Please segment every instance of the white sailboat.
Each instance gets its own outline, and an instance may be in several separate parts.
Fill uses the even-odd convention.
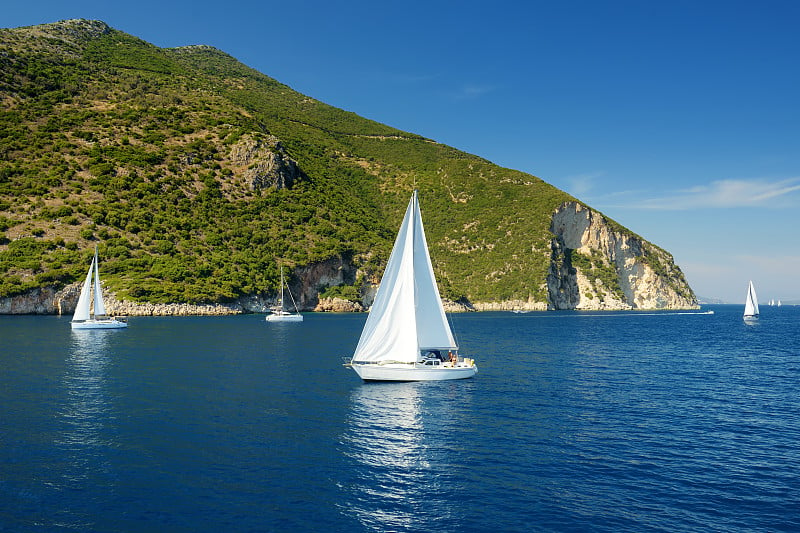
[[[126,328],[128,324],[123,317],[111,317],[107,316],[102,294],[99,273],[97,248],[95,248],[95,254],[84,282],[71,323],[72,329],[109,329]]]
[[[275,307],[271,309],[271,314],[266,316],[266,321],[271,322],[303,322],[303,317],[299,312],[299,311],[291,293],[284,279],[283,268],[281,265],[280,270],[280,281],[279,304]],[[286,292],[288,292],[295,309],[295,313],[290,312],[285,309],[284,300],[284,288]]]
[[[749,281],[748,290],[745,303],[745,308],[743,318],[746,321],[750,321],[757,320],[759,316],[759,310],[756,292],[752,281]]]
[[[429,255],[416,190],[411,198],[373,304],[370,311],[354,354],[348,364],[364,381],[420,381],[462,379],[474,376],[479,370],[472,359],[459,357],[458,349],[443,308]]]

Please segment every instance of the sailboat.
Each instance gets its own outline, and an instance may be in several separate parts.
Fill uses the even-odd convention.
[[[478,370],[473,359],[461,357],[442,305],[427,246],[416,189],[412,195],[373,304],[371,308],[353,356],[345,366],[350,367],[365,381],[426,381],[471,378]]]
[[[743,318],[746,321],[750,321],[757,320],[759,316],[759,311],[758,302],[755,289],[752,281],[749,281],[748,290],[745,303],[745,308]]]
[[[288,287],[284,279],[283,268],[281,265],[280,270],[280,281],[279,304],[271,310],[271,314],[266,316],[266,321],[271,322],[303,322],[303,317],[300,313]],[[295,313],[291,313],[285,309],[284,300],[284,289],[288,292],[295,309]]]
[[[123,317],[111,317],[107,316],[102,294],[99,273],[97,246],[95,248],[95,254],[85,279],[71,323],[72,329],[109,329],[126,328],[128,324]]]

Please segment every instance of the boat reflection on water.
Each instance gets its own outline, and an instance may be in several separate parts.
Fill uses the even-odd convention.
[[[69,452],[70,468],[66,469],[64,482],[67,487],[82,488],[88,483],[96,482],[95,473],[104,468],[102,458],[110,445],[106,428],[110,417],[106,378],[109,336],[116,333],[112,330],[71,330],[70,353],[62,383],[66,394],[65,401],[59,411],[64,429],[55,443]]]
[[[362,384],[351,393],[351,407],[341,445],[349,468],[339,484],[343,494],[339,511],[357,519],[367,530],[386,531],[398,530],[437,531],[457,530],[460,521],[459,493],[461,484],[458,480],[464,468],[457,463],[463,458],[452,441],[452,429],[460,414],[447,406],[450,399],[441,397],[458,391],[424,382]]]

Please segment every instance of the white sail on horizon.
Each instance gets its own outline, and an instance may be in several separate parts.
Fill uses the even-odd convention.
[[[758,317],[759,313],[758,301],[755,289],[752,281],[749,281],[748,288],[745,305],[744,317]]]

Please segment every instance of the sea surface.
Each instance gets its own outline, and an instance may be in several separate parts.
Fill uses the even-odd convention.
[[[0,316],[0,531],[27,532],[204,532],[315,531],[334,532],[723,531],[800,531],[800,307],[764,307],[758,324],[745,325],[741,306],[707,306],[699,312],[589,312],[475,313],[450,316],[464,354],[475,357],[480,370],[474,379],[434,383],[362,383],[340,360],[354,351],[366,314],[306,314],[304,324],[266,324],[263,315],[224,317],[134,317],[123,331],[71,331],[68,317]]]

